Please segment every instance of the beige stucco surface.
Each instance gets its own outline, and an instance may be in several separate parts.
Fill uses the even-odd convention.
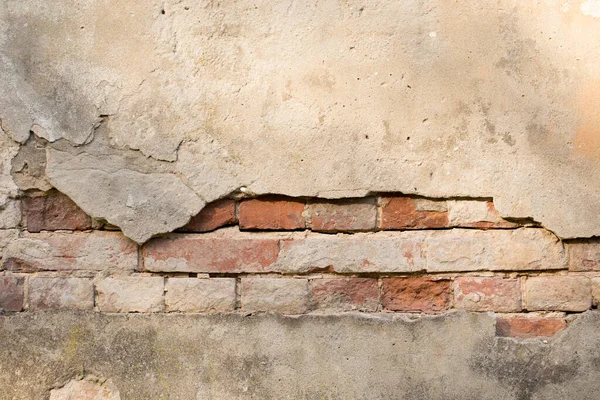
[[[358,0],[215,1],[24,0],[1,2],[0,15],[0,112],[2,141],[1,198],[12,197],[17,189],[10,175],[10,161],[19,147],[24,153],[35,136],[46,140],[45,176],[36,178],[44,188],[48,182],[70,197],[91,215],[119,226],[138,243],[182,225],[208,202],[238,191],[251,194],[276,193],[297,196],[349,197],[387,190],[433,197],[492,197],[502,216],[535,219],[563,238],[600,236],[600,4],[599,0],[521,2],[512,0],[459,2],[447,0],[416,1]]]

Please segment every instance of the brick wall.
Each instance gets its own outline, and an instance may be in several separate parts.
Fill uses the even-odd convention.
[[[31,312],[40,310],[72,309],[111,313],[172,313],[271,312],[287,314],[357,312],[380,313],[443,313],[458,310],[496,313],[497,335],[523,338],[552,336],[566,326],[571,316],[597,306],[600,296],[600,239],[562,241],[535,222],[502,220],[491,201],[483,199],[429,199],[396,195],[382,195],[363,198],[336,200],[291,198],[271,196],[239,200],[225,199],[209,204],[201,213],[176,232],[138,246],[108,224],[92,220],[63,194],[52,191],[29,195],[21,200],[22,219],[17,226],[1,230],[0,309],[4,312]]]

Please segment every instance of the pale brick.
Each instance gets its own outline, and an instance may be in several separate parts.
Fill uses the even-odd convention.
[[[600,278],[592,278],[591,280],[592,300],[594,307],[598,307],[600,304]]]
[[[28,234],[24,237],[11,241],[5,249],[4,266],[7,270],[32,272],[45,270],[49,271],[72,270],[102,270],[133,271],[137,266],[137,245],[119,232],[106,232],[97,231],[88,233],[48,233]]]
[[[377,279],[369,278],[346,277],[344,278],[333,278],[315,279],[311,281],[311,292],[313,309],[323,311],[349,311],[353,310],[368,311],[372,312],[377,310],[379,302],[379,291]]]
[[[592,239],[579,242],[565,243],[569,256],[569,269],[573,271],[600,271],[600,241],[597,239]]]
[[[312,230],[322,232],[354,232],[375,230],[377,221],[377,207],[374,199],[368,198],[362,199],[353,199],[322,201],[311,203],[307,205],[307,212],[310,217]]]
[[[330,236],[312,234],[305,238],[301,237],[281,241],[281,250],[277,264],[277,270],[281,272],[296,273],[329,269],[340,273],[381,272],[412,272],[426,269],[426,261],[423,255],[422,243],[427,234],[423,232],[410,232],[362,234]]]
[[[426,241],[427,257],[427,270],[431,272],[454,271],[476,271],[480,270],[509,271],[562,269],[566,267],[566,259],[564,250],[560,241],[551,233],[543,229],[522,228],[513,230],[493,230],[483,231],[468,229],[456,229],[433,232]]]
[[[279,248],[279,238],[260,235],[254,235],[233,230],[226,234],[194,235],[180,235],[174,234],[161,238],[153,239],[143,247],[144,266],[147,271],[160,272],[232,273],[241,272],[262,272],[269,271],[277,259]]]
[[[448,215],[451,226],[461,227],[490,228],[508,228],[517,227],[518,225],[505,220],[499,215],[491,201],[477,200],[453,200],[448,202]]]
[[[222,312],[233,311],[235,307],[236,297],[236,283],[234,278],[213,278],[209,279],[187,278],[169,278],[166,284],[166,289],[165,302],[167,311],[194,312]]]
[[[522,310],[521,299],[520,279],[507,279],[500,277],[457,277],[454,282],[454,308],[472,311],[516,312]]]
[[[29,277],[28,299],[29,309],[33,311],[37,310],[58,309],[68,309],[91,310],[94,306],[94,292],[92,279],[78,278]]]
[[[164,278],[160,277],[138,276],[115,276],[106,278],[101,281],[96,285],[97,299],[97,304],[100,311],[105,312],[159,312],[164,310]]]
[[[20,225],[21,219],[21,201],[9,198],[5,200],[4,204],[0,205],[0,229],[7,229],[16,228]]]
[[[309,296],[307,279],[280,278],[242,278],[241,283],[241,309],[245,311],[257,312],[261,311],[282,313],[283,314],[301,314],[308,311],[308,304]]]
[[[526,280],[524,292],[524,305],[526,310],[533,311],[539,310],[558,311],[584,311],[590,308],[592,303],[591,283],[589,278],[580,276],[545,276],[543,277],[531,277]]]

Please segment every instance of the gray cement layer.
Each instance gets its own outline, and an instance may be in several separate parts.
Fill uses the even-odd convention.
[[[583,313],[564,331],[548,341],[533,340],[521,341],[495,337],[494,317],[486,314],[458,313],[428,317],[379,317],[353,314],[325,316],[286,317],[271,315],[119,315],[61,312],[37,312],[0,317],[0,399],[48,399],[52,390],[54,395],[75,390],[79,379],[109,382],[112,398],[131,399],[388,399],[516,399],[596,399],[600,380],[600,338],[597,334],[600,324],[600,314],[592,312]]]
[[[503,217],[533,218],[563,238],[600,236],[600,116],[597,105],[600,101],[600,16],[598,0],[521,2],[516,0],[461,2],[445,0],[405,1],[377,0],[270,1],[88,0],[79,2],[23,0],[5,2],[0,10],[0,116],[2,131],[16,142],[26,143],[31,134],[48,141],[46,177],[17,177],[23,186],[53,184],[91,214],[120,227],[138,243],[182,224],[205,203],[240,190],[251,194],[276,193],[296,196],[349,197],[387,190],[433,197],[492,197]],[[141,178],[134,158],[147,160],[147,169],[163,163],[169,177],[154,171]],[[27,149],[35,165],[45,164],[38,153]],[[71,146],[90,155],[74,156],[66,147]],[[98,156],[97,147],[106,147],[111,156]],[[116,188],[128,192],[118,197],[109,192]],[[88,150],[103,135],[102,143]]]

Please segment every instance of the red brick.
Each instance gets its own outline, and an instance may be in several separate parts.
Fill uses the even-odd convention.
[[[367,198],[365,199],[354,199],[331,201],[319,201],[308,205],[307,209],[310,216],[312,230],[323,232],[341,232],[348,231],[352,232],[363,231],[370,231],[376,229],[377,209],[374,199]]]
[[[582,241],[565,243],[565,247],[567,248],[569,256],[569,269],[573,271],[600,271],[600,240],[596,239],[590,239]]]
[[[215,236],[183,235],[174,234],[169,236],[152,240],[143,247],[144,266],[147,271],[162,272],[232,273],[237,272],[261,272],[270,270],[270,266],[277,260],[279,249],[279,240],[275,238],[267,238],[233,237],[226,235]]]
[[[32,232],[39,232],[43,230],[51,231],[58,230],[82,230],[91,229],[92,225],[91,218],[69,198],[65,195],[57,191],[51,191],[43,196],[31,197],[24,199],[26,214],[27,231]]]
[[[425,277],[417,278],[383,278],[383,308],[394,311],[415,312],[433,312],[447,309],[449,304],[450,288],[450,280],[435,280]]]
[[[230,199],[221,199],[207,204],[198,215],[194,216],[186,225],[178,229],[179,232],[208,232],[227,225],[235,224],[237,221],[235,210],[235,201]]]
[[[379,303],[379,292],[377,279],[346,277],[348,278],[316,279],[311,281],[311,288],[313,307],[316,310],[347,311],[353,310],[370,311],[376,311]]]
[[[448,211],[440,211],[418,210],[415,203],[416,199],[408,197],[383,197],[381,200],[382,204],[381,229],[419,229],[444,228],[449,226]]]
[[[280,197],[267,197],[263,198],[244,200],[238,205],[239,223],[241,229],[288,230],[305,229],[305,221],[303,215],[305,205],[304,201]]]
[[[505,279],[501,277],[460,277],[455,279],[454,284],[454,292],[455,308],[473,311],[516,312],[521,311],[522,307],[521,300],[520,279]]]
[[[549,317],[532,317],[524,315],[520,316],[502,317],[497,319],[496,324],[496,335],[503,337],[510,337],[526,339],[526,338],[547,337],[551,337],[566,327],[566,323],[563,318]]]
[[[20,277],[6,276],[0,276],[0,310],[9,311],[20,311],[23,309],[24,295],[24,278]]]

